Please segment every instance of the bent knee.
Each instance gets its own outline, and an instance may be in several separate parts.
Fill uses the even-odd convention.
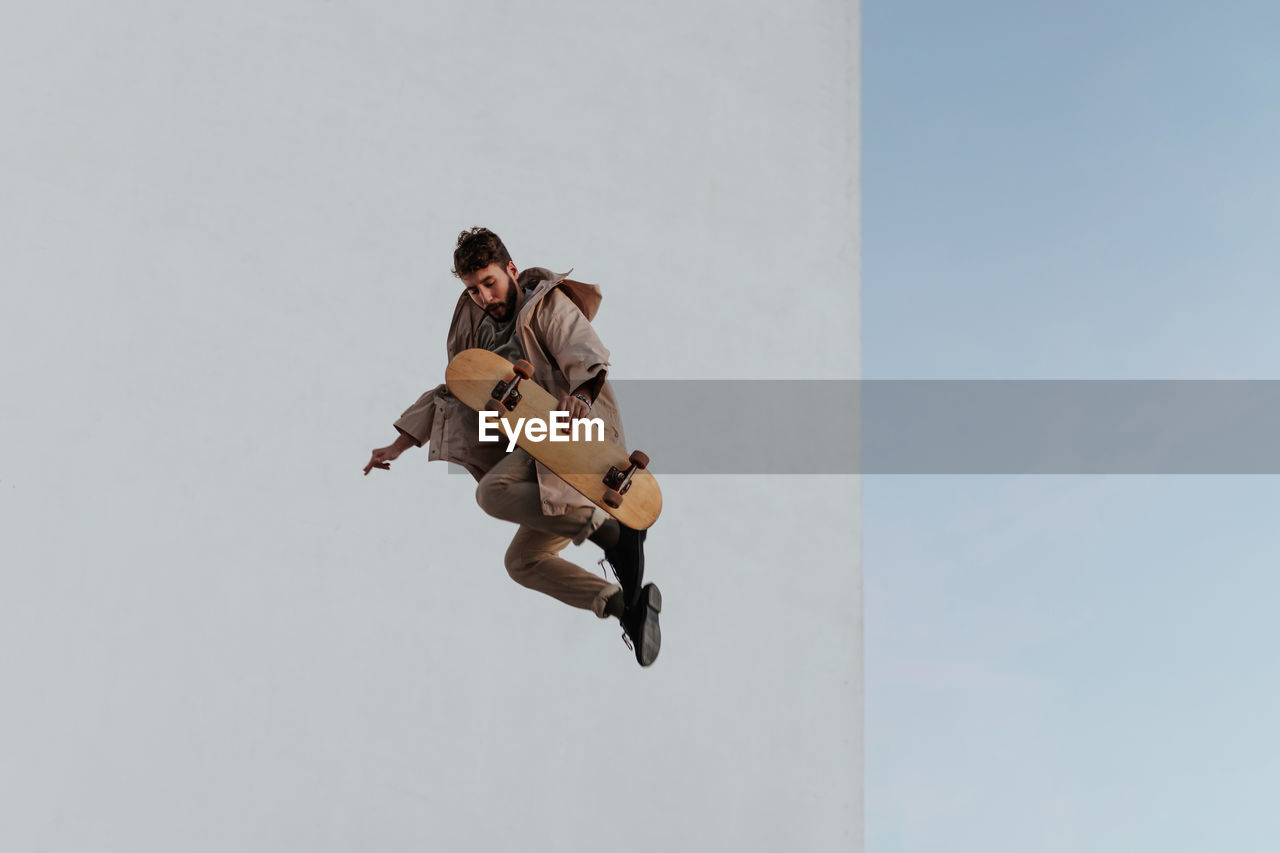
[[[530,586],[533,578],[538,574],[537,566],[541,559],[532,558],[528,555],[513,555],[508,553],[504,561],[507,573],[514,581],[523,586]]]
[[[513,542],[504,555],[504,564],[508,574],[514,580],[522,585],[529,586],[528,580],[540,574],[540,566],[547,560],[557,556],[554,552],[539,550],[529,550],[520,543]]]
[[[476,502],[485,513],[495,517],[501,517],[498,513],[501,502],[501,497],[504,490],[500,482],[485,478],[477,486],[475,494]]]
[[[537,547],[530,547],[529,541],[522,541],[522,537],[517,536],[509,545],[504,554],[504,564],[509,572],[516,572],[532,568],[552,554],[543,548]]]

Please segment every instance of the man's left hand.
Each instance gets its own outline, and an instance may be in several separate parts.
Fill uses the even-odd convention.
[[[568,412],[570,416],[570,423],[590,417],[590,407],[582,400],[572,395],[566,394],[561,399],[558,406],[559,410]]]

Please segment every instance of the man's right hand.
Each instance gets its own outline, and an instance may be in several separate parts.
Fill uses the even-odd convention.
[[[363,470],[365,476],[374,468],[390,470],[390,462],[398,458],[409,447],[415,446],[413,441],[401,434],[392,445],[373,450],[370,461]]]

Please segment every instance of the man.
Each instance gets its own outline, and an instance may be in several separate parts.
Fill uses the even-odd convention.
[[[429,458],[449,460],[465,467],[478,480],[477,502],[489,515],[520,525],[504,557],[507,571],[516,582],[604,618],[618,618],[641,666],[651,665],[659,652],[661,594],[653,584],[643,584],[645,533],[620,524],[519,448],[507,453],[503,444],[481,443],[478,438],[477,415],[441,385],[422,395],[394,424],[400,434],[390,446],[375,449],[364,470],[385,469],[407,449],[430,443]],[[499,237],[484,227],[461,232],[454,254],[454,273],[466,287],[459,298],[447,338],[448,358],[473,346],[496,352],[513,362],[522,358],[533,364],[533,380],[559,398],[559,408],[575,419],[591,416],[604,420],[608,440],[624,444],[617,404],[607,377],[609,354],[590,325],[602,299],[599,288],[536,267],[519,272]],[[588,539],[602,548],[620,583],[613,583],[558,556],[570,542],[578,546]]]

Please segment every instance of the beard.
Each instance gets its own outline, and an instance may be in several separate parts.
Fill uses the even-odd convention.
[[[484,309],[487,314],[496,321],[505,321],[514,315],[518,293],[518,286],[508,273],[508,289],[506,298],[501,305],[492,305]]]

